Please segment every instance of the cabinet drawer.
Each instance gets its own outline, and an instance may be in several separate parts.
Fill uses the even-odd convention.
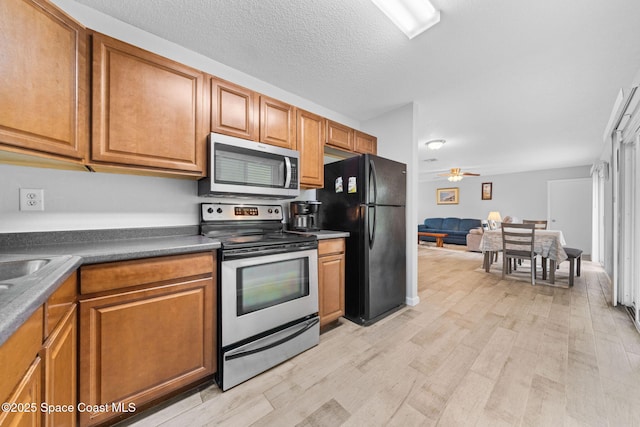
[[[214,266],[214,252],[204,252],[204,253],[148,258],[83,266],[80,271],[80,283],[81,294],[86,294],[143,285],[172,280],[178,278],[212,274]]]
[[[330,254],[343,253],[345,250],[345,241],[341,237],[336,239],[319,240],[318,245],[318,255],[321,256]]]

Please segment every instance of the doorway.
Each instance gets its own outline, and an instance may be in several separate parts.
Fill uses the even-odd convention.
[[[589,259],[592,251],[592,178],[579,178],[548,181],[548,213],[549,229],[562,230],[567,246],[583,250],[584,258]]]

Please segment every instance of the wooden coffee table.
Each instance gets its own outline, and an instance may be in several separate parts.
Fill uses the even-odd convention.
[[[439,247],[443,247],[443,238],[448,236],[448,234],[444,233],[440,233],[422,232],[418,232],[418,243],[419,241],[419,237],[422,236],[426,236],[435,237],[436,239],[436,246]]]

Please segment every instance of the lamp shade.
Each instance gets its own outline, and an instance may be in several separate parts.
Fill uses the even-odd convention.
[[[500,213],[497,211],[491,211],[489,214],[487,219],[490,220],[501,222],[502,220]]]

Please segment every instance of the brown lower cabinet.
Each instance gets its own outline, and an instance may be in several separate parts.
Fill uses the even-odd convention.
[[[6,402],[14,407],[8,412],[3,409],[0,413],[0,425],[5,426],[42,426],[42,414],[39,407],[42,403],[41,385],[42,383],[41,374],[42,364],[39,356],[32,363],[16,388],[13,395]]]
[[[76,406],[77,400],[77,339],[76,318],[77,274],[72,274],[60,287],[0,348],[0,401],[10,403],[9,411],[0,411],[0,426],[76,426],[77,417]]]
[[[49,411],[42,411],[44,419],[44,425],[49,427],[62,426],[75,426],[77,419],[77,330],[77,311],[75,303],[43,345],[42,356],[44,363],[44,401],[47,406],[56,409]],[[57,409],[65,406],[65,410]]]
[[[324,326],[336,320],[345,314],[345,305],[344,289],[345,281],[345,242],[343,238],[320,240],[318,243],[318,272],[319,294],[319,307],[320,327]]]
[[[38,354],[42,345],[43,333],[43,309],[39,308],[25,322],[0,348],[0,401],[9,405],[8,407],[3,406],[0,412],[0,426],[40,426],[43,418],[39,408],[43,398],[41,392],[42,382],[42,361]]]
[[[80,412],[80,425],[85,426],[99,424],[108,420],[131,415],[142,406],[213,374],[215,369],[215,253],[209,252],[189,255],[163,257],[94,265],[81,268],[81,289],[92,289],[98,293],[80,296],[80,383],[79,402],[94,410]],[[118,288],[118,280],[124,288]]]

